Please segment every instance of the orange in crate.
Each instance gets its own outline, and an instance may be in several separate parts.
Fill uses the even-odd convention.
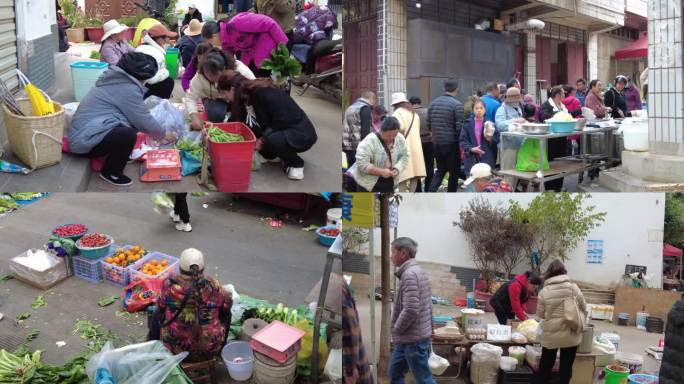
[[[173,181],[177,181],[182,179],[181,170],[181,162],[179,152],[177,149],[161,149],[157,150],[152,150],[147,152],[145,161],[140,169],[140,177],[142,182]]]

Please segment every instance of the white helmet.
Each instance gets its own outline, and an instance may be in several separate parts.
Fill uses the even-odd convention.
[[[194,248],[188,248],[181,253],[180,260],[180,268],[182,271],[191,272],[191,265],[197,265],[201,272],[204,268],[204,258],[202,252]]]

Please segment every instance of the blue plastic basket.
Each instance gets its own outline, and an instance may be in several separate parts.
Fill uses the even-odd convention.
[[[334,225],[328,225],[318,229],[316,232],[318,236],[319,240],[319,242],[323,245],[328,246],[332,246],[336,238],[337,237],[329,236],[326,235],[319,232],[323,229],[340,229],[336,226]]]
[[[629,384],[655,383],[659,383],[659,379],[657,376],[645,374],[633,374],[628,376],[628,380]]]
[[[70,64],[74,89],[74,93],[76,101],[80,102],[95,85],[96,81],[100,76],[108,67],[108,63],[95,61],[80,61]]]
[[[72,268],[75,276],[82,279],[91,282],[98,283],[102,280],[101,265],[101,259],[92,260],[81,257],[76,256],[72,258]]]
[[[555,133],[570,133],[574,132],[577,124],[576,121],[562,122],[556,122],[548,120],[545,122],[550,125],[550,132]]]
[[[114,243],[114,239],[110,236],[106,235],[111,239],[109,244],[101,247],[95,248],[82,248],[80,245],[80,239],[76,242],[76,246],[79,251],[79,256],[86,258],[91,260],[100,259],[108,255],[112,246]]]

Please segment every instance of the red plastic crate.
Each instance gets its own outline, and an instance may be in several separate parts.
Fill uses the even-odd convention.
[[[215,183],[220,192],[243,192],[248,190],[252,171],[252,161],[256,137],[249,127],[242,123],[205,123],[204,128],[207,129],[214,126],[228,133],[240,134],[244,137],[245,141],[241,142],[221,143],[216,143],[209,140],[209,150],[211,158],[212,172]]]
[[[153,279],[157,279],[164,280],[178,273],[179,267],[179,259],[175,257],[163,254],[159,252],[150,252],[140,260],[136,261],[133,265],[129,266],[129,284],[132,283],[144,280]],[[148,275],[140,271],[139,271],[148,261],[155,260],[166,260],[170,263],[167,268],[159,274],[154,276]]]

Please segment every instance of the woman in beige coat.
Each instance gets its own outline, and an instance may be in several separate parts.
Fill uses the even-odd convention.
[[[572,368],[578,346],[581,342],[587,315],[586,303],[580,290],[575,284],[570,282],[565,265],[559,260],[555,260],[549,266],[544,276],[545,280],[544,287],[538,297],[537,315],[541,321],[542,337],[541,336],[542,353],[539,371],[536,376],[536,383],[549,383],[553,366],[554,366],[558,350],[560,348],[560,384],[569,384],[572,376]]]
[[[408,164],[398,177],[398,192],[415,192],[417,188],[418,182],[421,178],[426,176],[426,171],[422,148],[422,144],[420,136],[420,118],[414,111],[413,107],[408,101],[404,93],[394,93],[392,96],[392,105],[395,109],[393,116],[399,120],[400,124],[400,132],[405,138],[407,144],[410,157]]]

